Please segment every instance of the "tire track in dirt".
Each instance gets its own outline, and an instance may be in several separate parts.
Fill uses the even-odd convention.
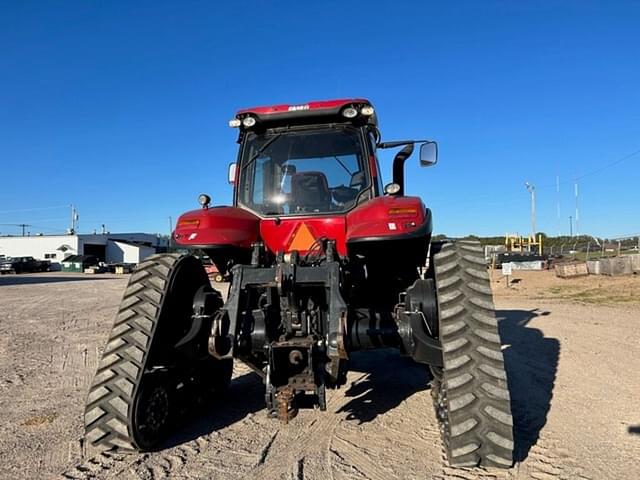
[[[121,279],[106,282],[76,281],[74,274],[66,277],[71,282],[50,280],[55,274],[39,274],[0,279],[0,292],[3,310],[0,314],[0,337],[6,347],[0,348],[0,437],[0,456],[7,459],[0,472],[0,478],[48,478],[79,454],[78,442],[72,438],[77,435],[77,405],[84,394],[85,379],[94,373],[87,370],[83,345],[94,345],[93,338],[100,336],[103,322],[111,323],[111,312],[105,305],[114,301],[114,297],[120,294]],[[93,320],[85,325],[85,316]]]
[[[569,457],[568,451],[556,446],[550,447],[541,445],[545,441],[533,446],[526,462],[515,464],[512,469],[505,470],[478,468],[453,468],[446,465],[445,455],[443,451],[441,473],[433,478],[439,480],[505,480],[516,479],[553,480],[591,480],[591,478],[583,475],[582,471],[573,459]]]
[[[421,391],[400,403],[390,415],[376,414],[372,424],[368,424],[372,374],[355,371],[349,374],[350,390],[355,390],[359,395],[345,395],[345,390],[328,392],[328,412],[304,410],[287,425],[282,425],[275,420],[267,417],[260,404],[261,411],[231,426],[200,438],[205,446],[196,456],[189,456],[171,468],[163,462],[169,451],[151,455],[135,470],[139,478],[161,478],[188,475],[197,478],[281,478],[286,479],[317,478],[339,479],[356,478],[375,480],[394,478],[422,478],[431,470],[426,466],[434,461],[428,450],[440,453],[439,436],[428,391]],[[424,459],[424,467],[412,472],[402,470],[394,471],[398,466],[398,449],[413,464],[418,456]],[[254,394],[261,396],[263,386],[259,385]],[[358,403],[358,407],[346,408],[350,403]],[[251,442],[256,438],[261,438],[260,442]],[[388,375],[395,376],[392,369]],[[379,361],[388,360],[383,356]]]
[[[243,451],[246,446],[238,443],[245,440],[235,431],[247,429],[256,430],[253,426],[253,415],[247,417],[219,431],[214,431],[198,436],[192,440],[183,442],[179,438],[175,440],[178,445],[156,452],[142,454],[134,453],[117,453],[101,452],[72,466],[61,474],[61,478],[79,480],[116,478],[124,474],[131,478],[151,479],[172,478],[176,475],[191,461],[200,461],[200,455],[205,451],[213,450],[214,464],[216,458],[226,459],[213,467],[218,473],[233,474],[242,469],[239,460],[242,456],[249,459],[244,462],[247,470],[253,466],[258,455],[253,450]],[[251,389],[257,384],[256,376],[238,362],[234,368],[234,381],[241,377],[240,381]],[[229,401],[238,401],[248,393],[257,394],[257,392],[248,392],[245,387],[241,392],[236,392]],[[227,417],[233,413],[221,405],[220,409]],[[239,390],[235,384],[232,389]],[[187,423],[193,423],[193,419]],[[230,463],[228,459],[234,459]]]
[[[268,454],[263,457],[249,473],[252,478],[304,478],[305,470],[310,478],[332,478],[330,466],[327,461],[327,455],[330,449],[330,443],[341,416],[329,414],[336,406],[336,391],[329,391],[327,397],[327,413],[316,410],[301,411],[298,416],[286,425],[281,425],[277,420],[261,415],[260,422],[265,429],[271,427],[273,433],[268,443]]]
[[[531,448],[527,461],[515,467],[518,472],[536,480],[569,480],[573,479],[580,480],[591,480],[591,477],[585,474],[582,468],[566,448],[562,447],[560,441],[543,437]]]
[[[390,479],[431,478],[437,471],[441,454],[439,431],[435,418],[428,386],[429,377],[424,366],[418,365],[390,351],[379,351],[372,355],[365,353],[354,361],[354,368],[368,372],[361,381],[352,383],[342,394],[344,398],[340,410],[348,412],[347,421],[342,422],[336,432],[333,444],[336,478],[379,478]]]
[[[330,443],[335,429],[342,416],[320,411],[303,411],[286,426],[267,416],[265,410],[223,429],[198,438],[197,448],[176,462],[174,458],[194,446],[194,441],[156,454],[149,454],[145,461],[132,469],[138,478],[171,478],[189,475],[193,477],[192,468],[196,462],[197,478],[222,478],[226,479],[241,478],[333,478],[331,472]],[[335,392],[329,392],[328,405],[330,410],[336,408]],[[261,395],[262,391],[250,393]]]
[[[331,401],[327,412],[317,412],[318,416],[315,420],[318,426],[315,430],[308,429],[312,442],[317,445],[297,452],[298,464],[304,466],[304,475],[313,478],[384,480],[391,478],[401,478],[394,474],[394,465],[397,465],[397,455],[391,451],[399,446],[402,450],[413,442],[421,443],[419,439],[414,438],[405,442],[401,437],[406,437],[405,410],[404,402],[395,410],[393,415],[386,416],[382,410],[373,414],[369,409],[376,409],[376,398],[370,398],[373,389],[371,372],[363,373],[356,370],[349,373],[348,384],[342,390],[332,392]],[[389,426],[392,418],[402,423],[403,433]],[[393,388],[393,381],[388,387]],[[400,434],[395,437],[394,432]]]
[[[338,391],[331,391],[331,406],[328,412],[304,411],[286,427],[264,415],[263,384],[238,362],[229,398],[205,407],[203,413],[192,420],[185,420],[185,430],[162,451],[141,455],[83,452],[78,440],[81,435],[81,414],[87,390],[126,281],[125,276],[118,281],[93,281],[1,287],[3,310],[0,317],[0,456],[4,459],[0,478],[54,478],[72,479],[145,480],[162,478],[244,480],[257,477],[256,472],[273,472],[276,479],[365,479],[383,475],[385,479],[523,479],[552,480],[563,479],[640,478],[639,437],[627,432],[628,426],[640,423],[628,406],[633,404],[633,389],[639,384],[637,356],[637,311],[557,303],[545,303],[552,313],[529,320],[534,310],[543,311],[539,301],[503,303],[508,330],[506,354],[514,367],[514,377],[522,379],[514,388],[521,393],[514,408],[514,424],[526,441],[521,462],[508,472],[454,469],[445,466],[429,390],[423,386],[423,371],[381,351],[354,356],[348,384]],[[317,438],[298,450],[295,430],[310,431]],[[609,369],[617,373],[616,396],[601,398],[600,393],[611,387]],[[548,340],[558,339],[563,346],[556,377],[552,368],[557,349]],[[64,375],[78,379],[75,387],[64,385]],[[63,376],[59,369],[64,351],[68,354]],[[606,334],[597,323],[607,317]],[[26,424],[53,418],[35,425]]]

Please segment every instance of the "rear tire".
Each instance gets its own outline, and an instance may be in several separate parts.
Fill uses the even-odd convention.
[[[207,353],[208,325],[204,324],[194,339],[179,349],[174,345],[190,331],[193,299],[198,289],[209,284],[206,272],[198,259],[190,255],[164,254],[150,257],[140,264],[131,276],[112,330],[88,396],[84,420],[87,441],[96,446],[127,450],[148,450],[154,448],[170,433],[173,414],[176,410],[179,389],[212,387],[218,391],[228,385],[232,363],[217,361]]]
[[[491,290],[482,248],[478,242],[470,241],[432,243],[432,274],[435,280],[437,293],[440,337],[443,349],[443,369],[433,368],[432,394],[448,461],[453,466],[486,466],[508,468],[512,466],[513,446],[512,419],[507,381]]]

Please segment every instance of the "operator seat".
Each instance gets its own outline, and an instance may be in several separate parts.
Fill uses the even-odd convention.
[[[312,212],[316,211],[325,212],[330,210],[331,202],[331,193],[328,186],[327,178],[322,172],[312,171],[294,173],[291,178],[291,196],[294,209],[299,212]]]

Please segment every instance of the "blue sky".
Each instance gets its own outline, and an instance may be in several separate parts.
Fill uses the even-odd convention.
[[[112,231],[167,232],[169,218],[196,207],[197,193],[210,192],[215,204],[231,202],[231,190],[226,181],[226,165],[236,157],[236,132],[226,125],[239,107],[353,96],[369,97],[377,108],[384,140],[431,137],[440,143],[440,163],[432,169],[420,169],[415,158],[407,163],[408,193],[420,195],[434,211],[434,230],[451,235],[525,233],[529,230],[529,198],[524,181],[537,185],[539,229],[551,234],[568,233],[568,216],[574,214],[573,177],[586,175],[580,181],[580,231],[605,236],[640,233],[640,153],[605,169],[602,168],[640,149],[640,3],[575,1],[488,2],[357,2],[61,1],[0,1],[0,224],[28,223],[32,233],[62,231],[68,224],[70,202],[80,211],[80,231],[90,231],[104,223]],[[556,175],[561,179],[561,223],[557,221]],[[391,155],[382,156],[382,170],[389,180]],[[20,232],[17,227],[0,225],[0,234]]]

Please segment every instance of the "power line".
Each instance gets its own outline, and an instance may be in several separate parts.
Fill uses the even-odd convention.
[[[16,224],[0,224],[0,225],[7,226],[21,227],[22,231],[22,235],[24,238],[26,232],[26,228],[29,227],[30,227],[34,225],[23,223],[20,223]]]
[[[630,239],[638,237],[640,237],[640,233],[636,233],[638,234],[633,234],[624,236],[612,237],[608,239],[610,240],[621,240]]]
[[[594,175],[610,168],[628,159],[640,154],[640,148],[620,158],[597,169],[583,174],[575,177],[573,179],[559,182],[555,184],[549,184],[543,185],[537,188],[548,188],[556,186],[560,184],[570,184],[589,176]]]
[[[502,194],[497,198],[495,194],[475,195],[461,201],[446,202],[447,207],[455,207],[470,204],[480,204],[483,206],[497,206],[504,205],[505,201],[517,198],[522,194],[515,192],[515,186],[513,192],[509,192]],[[572,184],[586,177],[599,173],[628,159],[640,154],[640,149],[637,150],[614,161],[596,170],[588,172],[568,180],[562,181],[561,182],[558,175],[554,184],[535,185],[537,190],[551,188],[555,188],[559,196],[560,185]],[[432,199],[432,205],[436,205],[436,201]],[[485,199],[494,201],[485,202]]]
[[[56,229],[56,228],[49,227],[45,227],[41,225],[36,225],[32,224],[31,226],[39,230],[50,232],[65,232],[65,229],[63,228]]]
[[[13,213],[30,212],[32,211],[51,210],[57,209],[68,208],[68,205],[63,205],[61,206],[37,207],[37,208],[18,209],[14,210],[6,210],[0,211],[0,214]]]
[[[640,149],[639,149],[611,163],[604,166],[599,169],[587,173],[577,177],[573,180],[579,180],[585,177],[599,173],[606,169],[616,165],[636,155],[640,154]]]
[[[60,221],[67,220],[67,218],[65,217],[58,217],[60,218],[42,219],[30,220],[26,220],[25,223],[28,222],[35,222],[33,221],[40,223],[59,222]]]

